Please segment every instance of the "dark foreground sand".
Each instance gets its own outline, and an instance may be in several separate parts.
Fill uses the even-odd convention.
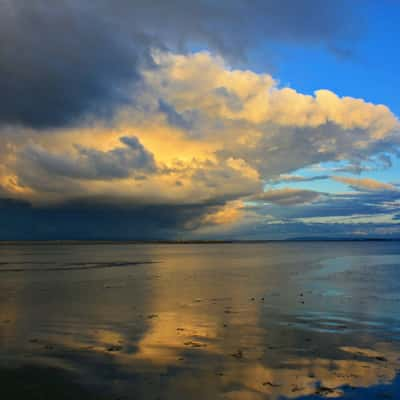
[[[0,246],[0,377],[2,398],[9,399],[287,399],[316,399],[329,397],[355,399],[400,399],[400,247],[397,242],[339,243],[303,243],[151,245],[115,244],[98,245],[76,244]]]

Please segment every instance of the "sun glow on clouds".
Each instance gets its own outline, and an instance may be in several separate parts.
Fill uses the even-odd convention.
[[[20,127],[17,133],[4,130],[2,140],[7,146],[7,152],[0,152],[2,166],[0,180],[2,191],[9,197],[42,203],[88,198],[106,199],[116,203],[123,202],[131,204],[197,204],[206,207],[199,225],[226,225],[240,220],[247,212],[243,201],[268,202],[283,206],[312,203],[319,200],[322,194],[314,191],[287,188],[262,191],[265,183],[297,170],[320,162],[366,160],[383,152],[392,153],[400,142],[398,120],[386,106],[373,104],[349,97],[341,98],[329,90],[317,90],[313,96],[301,94],[290,88],[281,87],[271,75],[230,68],[223,59],[206,52],[183,55],[157,51],[153,53],[155,67],[141,70],[142,80],[130,103],[122,105],[113,119],[106,124],[99,118],[79,127],[34,132]],[[333,176],[332,179],[362,190],[395,190],[393,185],[366,179]]]
[[[371,191],[396,191],[398,190],[394,185],[377,181],[373,179],[367,178],[355,178],[340,176],[333,176],[332,179],[342,183],[346,184],[355,189]]]

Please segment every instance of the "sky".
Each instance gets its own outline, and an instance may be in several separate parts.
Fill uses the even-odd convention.
[[[297,0],[224,0],[216,1],[156,0],[71,0],[51,1],[0,0],[0,240],[84,239],[147,240],[219,239],[264,240],[303,238],[400,238],[400,122],[399,77],[400,3],[395,0]]]

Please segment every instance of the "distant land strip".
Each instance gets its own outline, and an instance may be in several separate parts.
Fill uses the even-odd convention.
[[[302,237],[298,238],[276,239],[239,240],[230,239],[226,240],[131,240],[127,239],[115,240],[91,240],[91,239],[75,240],[0,240],[0,246],[13,245],[92,245],[125,244],[206,244],[221,244],[250,243],[268,243],[291,242],[309,242],[313,241],[318,242],[322,242],[326,241],[333,242],[340,242],[344,241],[349,242],[353,241],[357,242],[384,241],[400,241],[400,237],[390,238],[350,238],[342,237],[338,238],[320,237]]]

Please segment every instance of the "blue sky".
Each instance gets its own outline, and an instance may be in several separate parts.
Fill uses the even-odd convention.
[[[329,89],[342,96],[360,97],[369,102],[387,104],[398,116],[400,112],[400,101],[396,90],[399,86],[398,72],[400,68],[400,55],[398,51],[398,43],[400,35],[400,30],[398,22],[400,17],[400,4],[395,1],[370,1],[360,2],[356,1],[348,4],[357,4],[361,9],[361,17],[364,21],[361,25],[360,31],[355,33],[353,40],[340,41],[338,45],[347,54],[340,56],[322,44],[308,45],[294,43],[286,44],[278,43],[272,44],[273,49],[269,50],[271,45],[258,47],[252,51],[249,60],[251,67],[260,72],[271,70],[284,86],[291,86],[302,92],[311,94],[316,90],[323,88]]]

